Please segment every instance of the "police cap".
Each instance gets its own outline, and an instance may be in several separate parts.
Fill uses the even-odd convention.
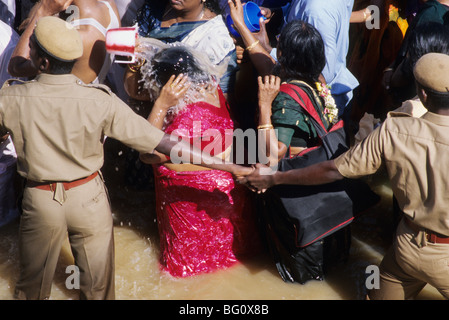
[[[71,25],[65,21],[57,17],[51,16],[43,17],[38,20],[34,32],[35,38],[38,45],[47,53],[57,59],[68,62],[73,61],[82,56],[83,52],[83,46],[81,38],[77,30]]]
[[[419,59],[415,65],[414,70],[414,75],[415,79],[419,84],[425,88],[436,92],[443,93],[449,93],[449,55],[444,54],[440,53],[429,53],[424,55]]]

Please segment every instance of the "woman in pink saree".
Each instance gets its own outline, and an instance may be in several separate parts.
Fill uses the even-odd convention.
[[[175,277],[183,277],[206,273],[232,266],[242,257],[257,251],[259,245],[256,224],[250,192],[245,186],[238,184],[230,173],[218,170],[210,170],[193,164],[179,163],[162,155],[154,154],[141,154],[142,162],[153,164],[155,180],[157,218],[160,237],[161,267]],[[151,75],[155,80],[155,87],[162,87],[148,118],[149,122],[169,133],[174,134],[218,158],[229,158],[232,147],[232,139],[234,124],[230,116],[227,102],[220,88],[215,82],[215,78],[203,70],[203,65],[197,61],[190,51],[183,47],[175,47],[162,50],[154,56],[151,62]]]

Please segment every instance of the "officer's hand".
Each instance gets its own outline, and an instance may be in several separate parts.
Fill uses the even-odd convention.
[[[264,192],[269,188],[276,184],[274,179],[276,172],[272,171],[268,166],[260,164],[256,164],[254,172],[250,173],[250,174],[243,177],[239,177],[237,180],[239,183],[244,184],[253,191],[260,193]]]

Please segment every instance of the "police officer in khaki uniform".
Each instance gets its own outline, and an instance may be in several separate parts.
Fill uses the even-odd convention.
[[[20,232],[20,276],[15,289],[15,297],[19,299],[48,299],[62,243],[68,235],[75,262],[80,272],[80,299],[114,299],[114,261],[113,226],[110,208],[105,186],[99,172],[104,160],[102,139],[106,136],[116,139],[141,152],[151,152],[155,149],[164,154],[173,156],[170,151],[180,148],[183,160],[201,159],[211,168],[227,170],[236,175],[247,173],[248,169],[236,165],[216,163],[197,150],[193,150],[155,128],[143,118],[137,115],[105,86],[84,84],[70,72],[75,61],[83,52],[81,40],[77,31],[61,19],[54,17],[44,17],[38,21],[30,43],[30,58],[41,73],[34,80],[16,85],[5,85],[0,92],[0,129],[7,129],[12,136],[18,158],[18,171],[27,181],[24,193]],[[181,86],[174,83],[171,88]]]
[[[386,165],[394,194],[403,213],[403,217],[398,227],[395,242],[384,258],[380,266],[381,274],[380,289],[373,289],[369,294],[370,299],[409,299],[415,297],[427,283],[435,287],[445,298],[449,298],[449,176],[447,172],[449,167],[449,56],[438,53],[430,53],[423,56],[415,65],[414,73],[417,84],[418,96],[428,111],[419,119],[406,114],[390,113],[384,123],[358,144],[336,159],[320,163],[306,168],[282,172],[277,172],[272,175],[260,175],[258,170],[253,174],[238,180],[242,183],[249,183],[260,191],[277,184],[290,184],[313,185],[327,183],[347,177],[354,178],[375,173],[382,164]]]

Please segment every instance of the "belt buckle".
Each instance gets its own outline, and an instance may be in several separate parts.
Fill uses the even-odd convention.
[[[435,234],[427,232],[427,230],[425,231],[426,239],[427,241],[434,244],[437,243],[438,243],[437,238],[438,238]]]

